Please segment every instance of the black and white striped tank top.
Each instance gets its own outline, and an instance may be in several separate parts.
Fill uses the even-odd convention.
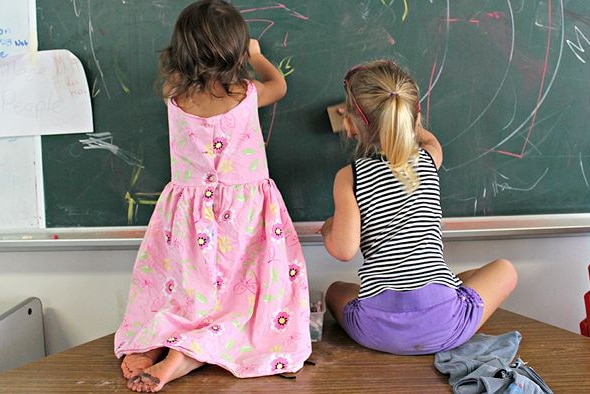
[[[353,161],[354,190],[361,216],[361,240],[360,247],[364,260],[358,272],[361,281],[359,298],[367,298],[378,294],[386,289],[405,291],[420,288],[430,283],[437,283],[456,288],[463,283],[452,273],[444,261],[441,229],[442,211],[440,205],[440,194],[438,174],[432,158],[425,150],[419,149],[419,161],[414,167],[420,180],[418,188],[411,194],[407,194],[404,185],[395,178],[385,157],[380,156],[360,158]]]

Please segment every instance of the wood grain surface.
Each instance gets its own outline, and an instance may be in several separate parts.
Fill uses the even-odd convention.
[[[347,337],[334,321],[328,319],[324,325],[323,342],[313,343],[313,353],[310,359],[316,365],[307,365],[297,374],[295,379],[286,379],[278,376],[244,379],[239,379],[217,366],[208,365],[166,385],[162,392],[167,393],[228,393],[232,392],[253,393],[295,392],[300,393],[451,393],[447,375],[440,374],[434,367],[433,356],[399,356],[381,353],[362,348]],[[0,393],[69,393],[130,392],[120,371],[120,362],[113,354],[113,334],[0,374]],[[555,393],[590,393],[590,339],[505,310],[498,310],[479,332],[494,335],[516,330],[523,334],[518,355],[539,373]]]

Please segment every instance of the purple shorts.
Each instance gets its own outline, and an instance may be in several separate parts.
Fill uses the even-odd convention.
[[[384,352],[402,355],[411,355],[432,354],[459,346],[471,338],[475,333],[483,312],[483,301],[475,290],[462,286],[457,289],[438,284],[429,284],[422,288],[403,292],[387,290],[373,297],[353,300],[344,307],[343,328],[353,340],[365,347]]]

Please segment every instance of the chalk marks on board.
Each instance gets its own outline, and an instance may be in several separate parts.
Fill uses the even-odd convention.
[[[245,6],[239,10],[249,27],[251,34],[256,30],[255,25],[262,24],[260,32],[252,34],[259,40],[263,39],[266,33],[270,31],[276,24],[275,20],[267,17],[252,15],[262,11],[276,11],[282,13],[286,13],[291,17],[298,20],[308,21],[309,17],[293,9],[289,8],[283,4],[278,3],[270,6],[254,7]],[[280,103],[273,103],[270,113],[268,123],[264,125],[266,136],[264,140],[267,147],[269,146],[279,105]],[[291,64],[292,56],[285,56],[275,65],[279,69],[286,79],[295,72],[295,67]],[[283,34],[282,44],[282,48],[286,49],[288,45],[289,30]]]
[[[87,138],[79,140],[85,150],[104,150],[109,152],[129,165],[133,167],[129,184],[128,190],[125,191],[124,198],[127,205],[127,224],[131,225],[135,223],[135,217],[138,210],[141,206],[154,206],[160,196],[160,192],[149,192],[136,190],[142,171],[145,167],[142,159],[137,155],[114,144],[114,136],[109,132],[100,132],[102,133],[87,134]]]
[[[559,21],[553,18],[551,13],[552,9],[552,4],[553,0],[539,0],[537,3],[535,20],[534,25],[543,29],[559,29]]]
[[[587,0],[505,0],[493,2],[482,0],[435,0],[412,2],[407,0],[325,1],[286,0],[276,1],[233,0],[246,19],[252,36],[261,40],[262,49],[287,78],[290,93],[279,103],[259,111],[271,172],[295,221],[322,220],[331,210],[331,184],[335,169],[348,160],[339,139],[330,133],[328,118],[322,118],[326,107],[342,99],[341,77],[350,66],[379,57],[391,57],[409,69],[421,88],[423,117],[444,146],[445,160],[440,174],[444,216],[479,216],[506,214],[558,213],[589,208],[588,171],[590,133],[584,133],[589,105],[590,22]],[[83,150],[78,139],[44,141],[44,145],[64,156],[71,152],[79,153],[79,169],[90,162],[103,164],[94,178],[99,186],[89,185],[84,196],[72,188],[69,196],[60,181],[48,173],[46,177],[51,194],[49,225],[108,224],[125,219],[120,205],[128,201],[128,223],[142,224],[145,216],[129,214],[134,208],[149,204],[168,178],[165,109],[150,85],[155,77],[158,50],[167,45],[174,20],[187,1],[114,1],[106,8],[100,0],[60,2],[36,0],[45,24],[40,32],[46,44],[70,46],[79,54],[90,74],[93,102],[98,120],[97,132],[111,132],[112,146]],[[108,220],[72,216],[61,208],[83,205],[83,200],[100,194],[92,206]],[[57,175],[74,166],[64,163],[46,164]],[[135,157],[126,161],[111,151],[115,145]],[[81,169],[71,179],[89,184]],[[292,167],[298,167],[298,177],[292,177]],[[563,193],[571,193],[564,203]]]
[[[586,58],[590,56],[590,40],[576,24],[574,27],[575,42],[571,40],[567,39],[566,42],[575,57],[582,63],[586,64]]]
[[[445,135],[441,141],[447,154],[443,169],[443,187],[451,192],[442,194],[445,201],[472,201],[473,215],[486,214],[488,208],[494,205],[493,200],[508,192],[512,195],[534,191],[547,180],[554,168],[540,163],[549,162],[554,149],[543,146],[548,124],[559,121],[559,114],[553,111],[547,112],[547,101],[558,76],[563,58],[565,18],[564,1],[539,1],[533,8],[535,17],[531,20],[521,17],[524,4],[520,4],[517,15],[512,1],[494,3],[494,9],[482,10],[477,3],[470,7],[450,7],[443,31],[446,35],[437,56],[433,59],[430,74],[440,73],[440,77],[435,83],[429,82],[425,102],[426,114],[434,125],[440,123],[441,107],[431,111],[430,103],[447,90],[457,88],[450,85],[451,80],[467,90],[458,93],[475,97],[468,106],[461,106],[467,115],[455,131]],[[454,179],[457,175],[465,182],[467,177],[481,185],[470,191],[455,192]],[[461,52],[469,53],[472,60],[464,68],[454,59],[465,59]],[[531,168],[525,178],[515,170],[521,167]],[[448,73],[463,70],[460,80]],[[461,46],[455,39],[461,35],[467,37]],[[459,100],[450,99],[448,106],[459,106]],[[490,168],[485,172],[476,172],[483,165]],[[528,32],[528,41],[523,39],[522,32]],[[511,162],[509,166],[496,164],[504,161]],[[478,69],[485,70],[485,76],[479,73]]]
[[[282,10],[286,11],[289,15],[297,19],[305,20],[309,20],[308,16],[304,15],[297,11],[289,8],[285,4],[276,3],[275,5],[259,7],[245,7],[240,9],[240,13],[244,16],[244,19],[248,22],[265,22],[269,24],[260,34],[257,38],[261,38],[267,30],[275,24],[274,20],[264,18],[260,19],[254,19],[248,18],[247,14],[253,12],[268,10]]]
[[[493,93],[483,108],[470,116],[472,120],[466,127],[459,131],[449,140],[444,143],[443,148],[455,142],[464,134],[475,128],[493,105],[512,78],[510,74],[515,71],[524,71],[526,65],[522,65],[521,70],[515,70],[515,61],[518,61],[519,53],[522,49],[516,48],[516,31],[515,20],[512,9],[508,0],[506,10],[487,12],[480,16],[467,19],[463,19],[452,16],[444,22],[449,23],[448,34],[452,34],[453,25],[459,22],[465,22],[480,30],[485,39],[489,38],[497,40],[493,45],[498,47],[505,57],[500,59],[502,72],[495,81],[492,81]],[[546,36],[546,44],[540,72],[536,74],[537,80],[532,82],[538,86],[535,100],[524,104],[532,105],[530,111],[520,124],[513,126],[512,130],[499,134],[499,140],[495,141],[488,147],[480,147],[475,155],[458,163],[444,166],[448,170],[453,170],[469,164],[491,153],[496,153],[521,158],[530,142],[530,135],[534,128],[538,111],[549,91],[560,67],[554,67],[550,76],[548,66],[552,52],[553,40],[562,43],[563,30],[559,30],[559,37],[553,37],[549,28],[545,27],[548,32]],[[503,146],[515,136],[521,136],[520,132],[528,127],[528,130],[519,148],[515,150],[504,149]],[[439,67],[444,72],[445,58],[434,62],[433,67]],[[547,13],[552,14],[558,10],[557,14],[563,19],[563,8],[556,10],[548,9]],[[553,63],[559,65],[562,51],[559,47],[557,56]],[[428,88],[429,96],[433,94],[434,84],[430,83]],[[518,119],[512,118],[509,124],[503,127],[505,131]],[[489,45],[481,44],[482,50],[489,50]],[[426,110],[429,114],[430,109],[428,105]],[[552,18],[550,14],[548,18],[550,22]],[[559,24],[563,29],[563,22]]]
[[[85,150],[96,149],[100,149],[108,151],[128,164],[132,166],[143,168],[142,160],[133,153],[113,144],[113,135],[109,132],[100,132],[102,133],[87,134],[87,138],[79,140]]]
[[[510,181],[510,179],[504,176],[498,172],[494,174],[494,180],[492,183],[492,190],[494,196],[498,194],[502,191],[508,190],[515,191],[532,191],[542,180],[547,174],[549,170],[547,167],[544,171],[536,180],[533,180],[532,184],[521,186],[514,186]],[[501,180],[498,179],[500,176]],[[485,191],[484,194],[485,197]]]
[[[581,152],[580,152],[578,160],[580,167],[583,179],[586,186],[586,188],[590,190],[590,184],[588,180],[584,166],[584,161]]]

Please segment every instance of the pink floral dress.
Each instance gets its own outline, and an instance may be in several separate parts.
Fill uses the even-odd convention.
[[[115,335],[115,353],[117,357],[161,347],[173,348],[201,362],[219,365],[239,377],[251,377],[298,371],[311,353],[308,286],[304,258],[299,241],[281,195],[273,181],[269,177],[264,144],[258,117],[257,94],[254,84],[249,83],[246,98],[232,110],[207,119],[185,113],[171,100],[168,105],[171,160],[171,181],[163,190],[147,229],[134,266],[125,316]]]

